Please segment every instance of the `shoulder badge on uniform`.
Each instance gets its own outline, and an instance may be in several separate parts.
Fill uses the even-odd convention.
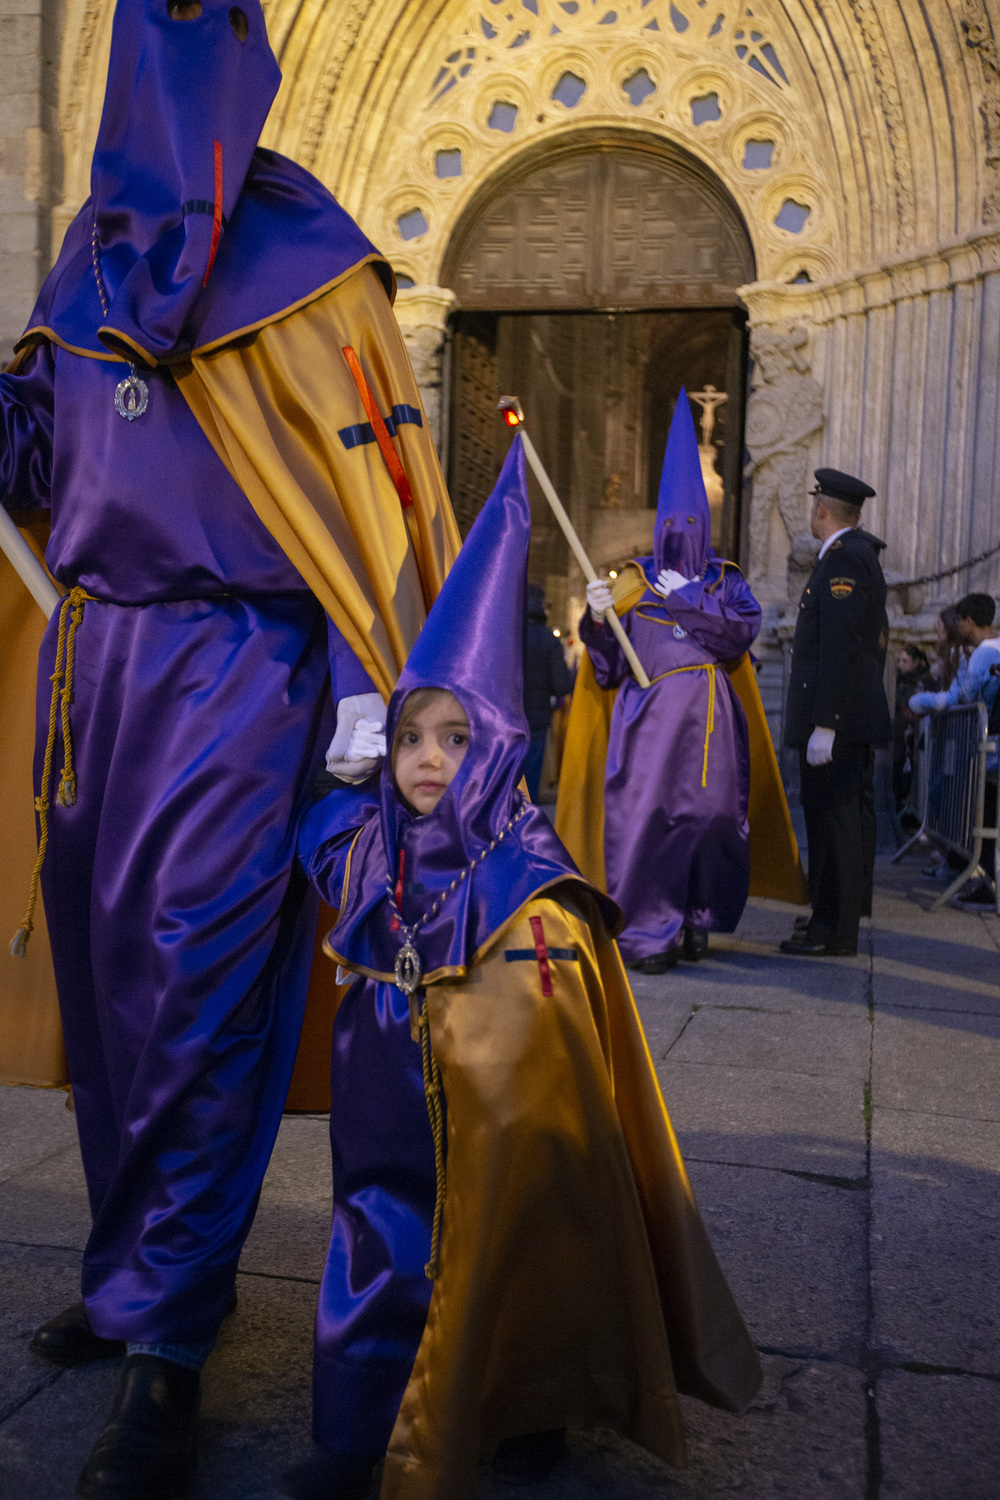
[[[831,593],[835,599],[843,599],[850,596],[855,586],[855,580],[849,577],[840,576],[834,577],[830,580],[830,587]]]

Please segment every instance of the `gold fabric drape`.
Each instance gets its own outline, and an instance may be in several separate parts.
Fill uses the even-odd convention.
[[[0,886],[0,1083],[58,1087],[67,1085],[68,1077],[48,934],[41,903],[36,907],[34,932],[25,957],[15,960],[5,950],[22,920],[37,848],[32,771],[35,730],[37,656],[47,620],[5,556],[0,552],[0,700],[3,724],[0,740],[0,866],[4,874]],[[32,522],[22,513],[22,532],[41,560],[48,529],[47,517]]]
[[[465,980],[431,985],[427,992],[432,1042],[447,1101],[447,1179],[440,1262],[423,1337],[391,1438],[380,1500],[472,1500],[477,1465],[506,1436],[568,1425],[608,1424],[673,1465],[685,1461],[676,1386],[734,1411],[743,1407],[760,1384],[760,1363],[704,1231],[669,1121],[616,946],[606,935],[592,898],[536,897],[517,913]],[[530,918],[541,917],[547,948],[575,949],[577,961],[550,957],[553,995],[542,996]],[[528,950],[533,959],[507,962],[506,950]]]
[[[338,433],[368,419],[342,348],[353,347],[383,417],[398,403],[421,410],[419,393],[400,332],[376,271],[367,264],[320,298],[246,340],[173,368],[178,385],[202,428],[263,522],[323,605],[387,699],[461,542],[428,425],[400,424],[394,439],[414,497],[405,512],[376,442],[347,447]]]
[[[611,716],[617,689],[601,689],[588,654],[583,652],[568,718],[555,821],[556,830],[586,879],[603,891],[607,889],[604,859],[604,779]],[[750,894],[802,905],[809,900],[797,842],[752,662],[747,652],[737,662],[723,664],[747,715],[750,763],[748,817],[750,832]],[[621,616],[637,604],[647,584],[639,566],[631,562],[614,583],[616,610]]]

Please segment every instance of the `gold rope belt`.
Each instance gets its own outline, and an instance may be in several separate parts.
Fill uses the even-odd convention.
[[[704,745],[703,768],[701,785],[704,789],[707,784],[707,774],[709,743],[714,727],[714,713],[716,689],[716,663],[699,663],[673,669],[651,679],[650,686],[672,675],[694,671],[704,670],[708,673],[709,683],[708,704]]]
[[[429,1260],[425,1266],[425,1276],[432,1281],[437,1278],[439,1268],[441,1223],[446,1189],[446,1171],[444,1151],[444,1115],[441,1101],[443,1092],[440,1071],[432,1049],[427,1001],[425,996],[419,1015],[418,1022],[421,1044],[424,1091],[434,1144],[436,1191]]]
[[[95,598],[81,587],[74,587],[60,602],[54,671],[51,676],[52,687],[47,738],[41,778],[40,794],[33,800],[39,819],[39,838],[38,851],[30,883],[26,914],[10,945],[10,953],[16,957],[24,956],[33,927],[41,874],[47,847],[52,767],[57,729],[61,725],[63,748],[63,763],[55,799],[57,805],[68,807],[75,804],[77,788],[70,723],[70,705],[73,700],[73,679],[75,660],[75,636],[82,620],[85,600]]]

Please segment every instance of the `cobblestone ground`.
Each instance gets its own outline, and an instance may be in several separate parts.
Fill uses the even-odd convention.
[[[635,986],[652,1048],[706,1222],[762,1355],[767,1380],[748,1412],[736,1419],[685,1400],[690,1452],[688,1468],[674,1472],[607,1433],[573,1434],[570,1454],[548,1484],[531,1490],[534,1500],[635,1500],[650,1496],[812,1500],[996,1500],[1000,1495],[1000,1353],[998,1347],[1000,1112],[1000,925],[995,917],[927,911],[933,890],[920,882],[918,860],[881,868],[876,909],[857,959],[802,961],[775,952],[793,914],[770,903],[752,903],[735,937],[713,939],[709,960]],[[6,1088],[0,1097],[0,1495],[71,1497],[76,1474],[109,1404],[119,1374],[114,1363],[61,1373],[35,1361],[26,1348],[34,1326],[77,1297],[78,1254],[87,1233],[87,1211],[73,1124],[60,1095]],[[239,1311],[228,1321],[205,1375],[203,1464],[197,1500],[265,1500],[272,1477],[308,1443],[310,1328],[330,1209],[325,1121],[315,1116],[286,1118],[241,1266]],[[484,1477],[481,1496],[502,1493]]]

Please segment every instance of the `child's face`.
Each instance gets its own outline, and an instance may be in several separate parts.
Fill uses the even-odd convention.
[[[450,692],[440,690],[414,714],[405,713],[396,737],[393,759],[393,771],[397,787],[404,800],[419,814],[429,813],[435,808],[454,777],[466,754],[469,742],[469,724],[462,706]]]
[[[915,670],[916,663],[909,653],[904,650],[899,653],[897,665],[899,671],[905,674],[908,674]]]

